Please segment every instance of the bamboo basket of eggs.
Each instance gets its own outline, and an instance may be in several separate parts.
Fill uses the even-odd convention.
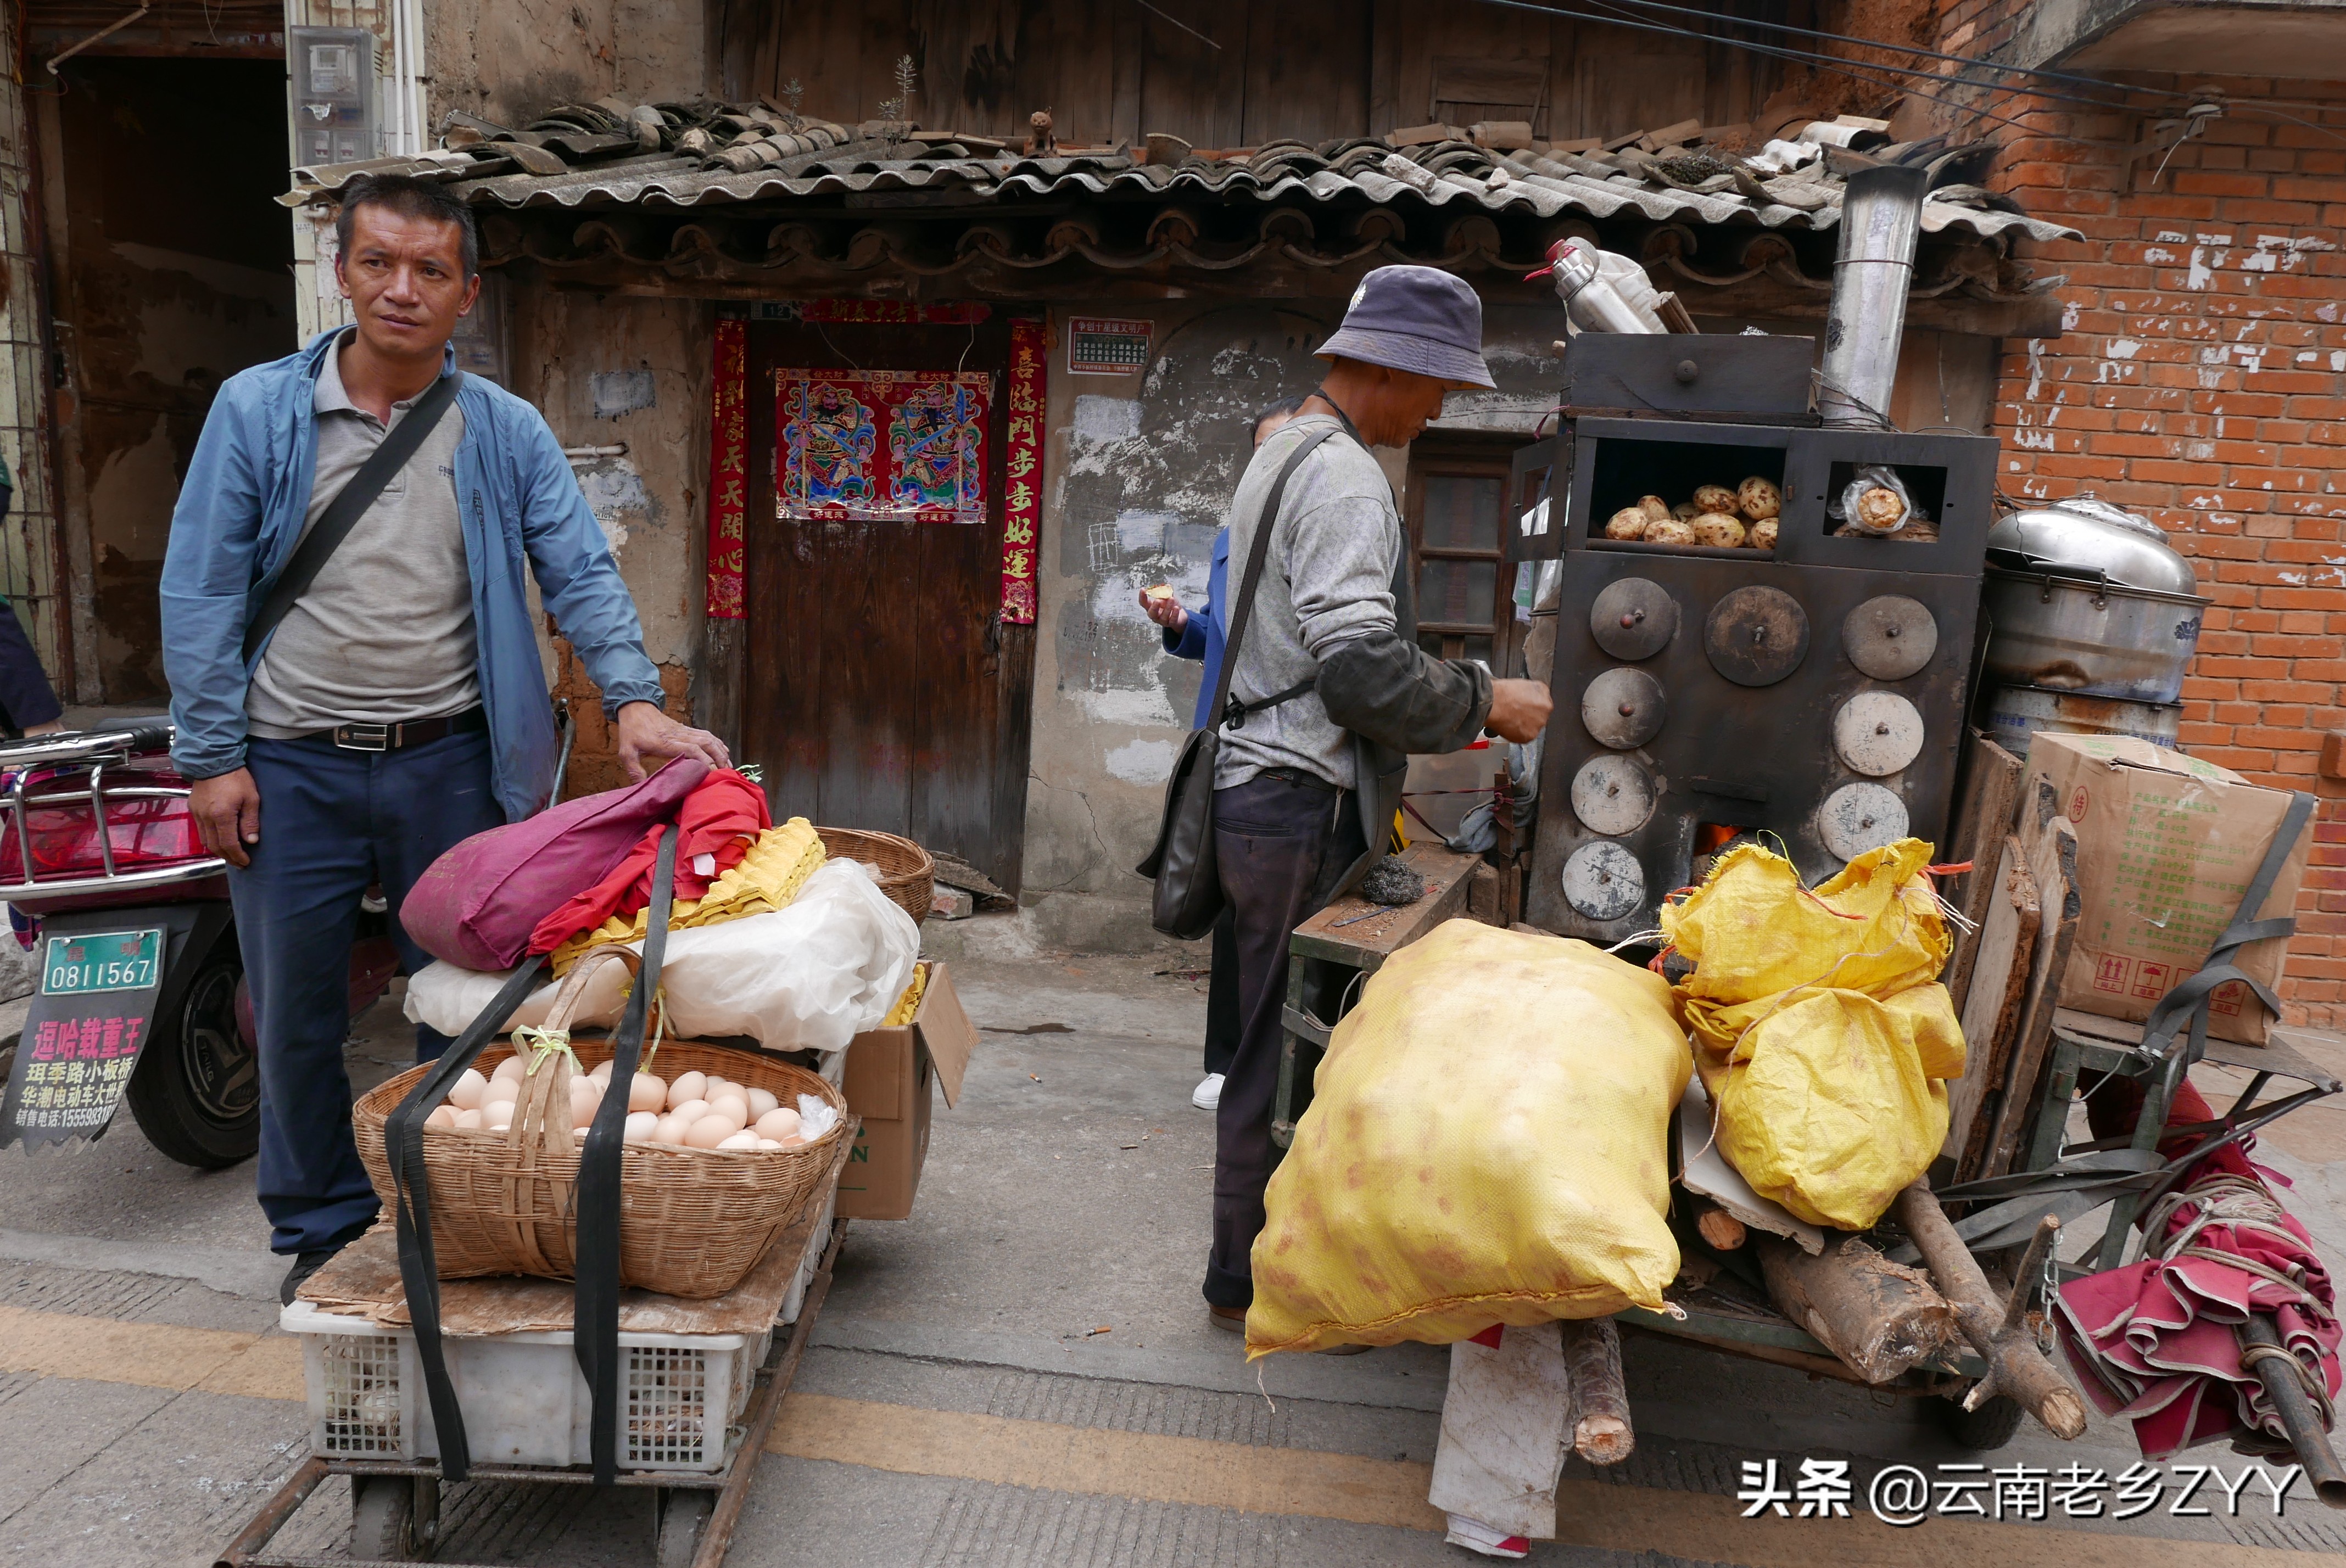
[[[1764,476],[1750,476],[1732,489],[1716,484],[1698,486],[1690,500],[1673,505],[1657,495],[1643,495],[1636,504],[1616,511],[1605,526],[1606,539],[1670,546],[1739,547],[1769,550],[1775,548],[1782,504],[1780,486]]]
[[[756,1054],[688,1042],[658,1042],[629,1086],[621,1174],[621,1285],[700,1299],[730,1291],[816,1196],[851,1123],[840,1091],[811,1072]],[[515,1030],[513,1045],[489,1044],[425,1118],[423,1135],[436,1273],[444,1278],[517,1274],[566,1279],[575,1272],[576,1181],[586,1132],[613,1088],[610,1043],[568,1036],[586,976],[604,962],[640,966],[633,952],[612,945],[589,951],[568,973],[543,1028]],[[433,1068],[426,1064],[396,1075],[358,1099],[352,1113],[360,1155],[387,1210],[394,1203],[383,1132],[388,1117]]]

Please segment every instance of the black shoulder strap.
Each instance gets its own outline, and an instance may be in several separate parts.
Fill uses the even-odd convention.
[[[359,520],[428,436],[454,400],[462,372],[441,375],[390,431],[297,545],[260,607],[246,626],[242,655],[249,663],[269,636],[286,616]]]
[[[1307,436],[1281,467],[1264,502],[1250,546],[1239,593],[1235,602],[1209,713],[1224,717],[1230,700],[1230,687],[1243,636],[1252,613],[1254,596],[1288,482],[1308,455],[1337,433],[1324,428]],[[1297,694],[1292,690],[1271,701]],[[1268,700],[1253,707],[1270,706]]]

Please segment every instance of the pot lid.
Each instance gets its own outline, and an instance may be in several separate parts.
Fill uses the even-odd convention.
[[[2086,494],[2051,504],[2009,512],[1993,524],[1985,543],[1992,563],[2019,569],[2103,579],[2112,585],[2155,592],[2189,596],[2196,593],[2196,577],[2190,563],[2169,545],[2156,524]]]

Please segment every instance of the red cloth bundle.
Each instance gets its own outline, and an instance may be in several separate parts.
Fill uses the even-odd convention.
[[[759,835],[772,824],[763,789],[735,769],[713,769],[682,801],[676,820],[680,831],[674,876],[674,897],[678,902],[702,898],[719,875],[740,862]],[[598,926],[614,915],[631,917],[648,905],[662,824],[648,830],[625,858],[600,881],[560,905],[535,926],[527,952],[548,952],[574,935]]]

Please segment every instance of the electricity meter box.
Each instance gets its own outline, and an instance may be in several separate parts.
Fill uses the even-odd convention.
[[[360,162],[379,156],[375,120],[375,39],[369,31],[356,28],[296,26],[287,30],[296,166],[317,166]]]

